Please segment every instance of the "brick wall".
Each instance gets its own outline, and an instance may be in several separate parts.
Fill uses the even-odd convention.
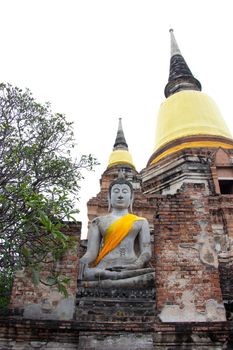
[[[233,304],[233,203],[231,195],[218,195],[209,198],[209,204],[211,216],[211,219],[215,240],[218,246],[217,247],[219,251],[219,265],[220,283],[223,296],[223,299],[226,304]]]
[[[56,264],[55,270],[59,272],[63,276],[68,277],[70,281],[67,286],[68,297],[64,297],[64,295],[58,291],[57,287],[51,287],[41,283],[36,286],[33,284],[30,273],[26,270],[22,271],[18,271],[15,275],[11,299],[11,304],[10,306],[12,314],[26,317],[24,318],[41,319],[63,319],[65,320],[72,319],[74,311],[75,298],[77,287],[77,279],[79,255],[78,253],[81,229],[81,223],[76,224],[68,224],[65,233],[74,237],[74,247],[68,251],[66,255]],[[43,281],[46,281],[49,273],[49,270],[52,266],[45,264],[40,276]]]
[[[214,249],[214,240],[210,220],[208,197],[203,196],[204,189],[204,185],[198,184],[186,184],[179,193],[162,197],[161,195],[158,200],[159,204],[154,197],[154,206],[157,207],[155,223],[156,290],[157,300],[157,310],[162,321],[217,321],[225,319],[225,311],[222,304],[222,296],[220,286],[217,255]]]

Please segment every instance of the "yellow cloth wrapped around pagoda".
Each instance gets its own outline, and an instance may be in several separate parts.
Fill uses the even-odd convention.
[[[94,262],[93,266],[96,266],[103,258],[105,256],[110,252],[115,249],[122,240],[127,236],[131,229],[135,221],[144,220],[146,219],[137,216],[133,214],[126,214],[126,215],[118,219],[111,224],[107,230],[104,239],[104,244],[98,256]]]

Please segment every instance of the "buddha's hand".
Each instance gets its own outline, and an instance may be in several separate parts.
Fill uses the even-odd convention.
[[[116,266],[109,268],[105,269],[107,270],[114,271],[131,270],[135,270],[140,269],[144,267],[144,263],[138,259],[134,263],[126,265],[120,266]]]
[[[135,270],[140,269],[144,267],[144,263],[140,261],[136,260],[138,261],[135,261],[134,263],[126,265],[125,267],[124,265],[124,270]]]
[[[112,271],[117,271],[118,272],[126,268],[123,266],[113,266],[115,267],[110,267],[108,268],[107,266],[105,270]]]
[[[124,266],[123,270],[134,270],[141,269],[145,267],[145,265],[150,258],[150,256],[147,252],[142,254],[141,254],[134,263],[129,264]]]

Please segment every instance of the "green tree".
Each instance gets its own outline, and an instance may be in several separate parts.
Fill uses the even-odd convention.
[[[41,104],[36,101],[29,90],[24,91],[8,84],[0,84],[0,271],[1,275],[0,284],[4,284],[4,275],[8,276],[17,269],[28,266],[32,271],[34,281],[38,282],[40,277],[39,273],[41,264],[49,260],[57,261],[71,245],[72,241],[62,230],[65,221],[73,220],[74,216],[77,211],[74,207],[80,189],[79,185],[83,168],[90,170],[98,162],[90,155],[81,157],[75,161],[72,156],[75,143],[71,122],[68,122],[63,114],[52,113],[50,103]],[[52,279],[58,284],[58,277]]]

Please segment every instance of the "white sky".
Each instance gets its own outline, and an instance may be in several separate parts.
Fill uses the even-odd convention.
[[[86,174],[82,186],[79,219],[83,221],[83,229],[84,235],[86,230],[86,203],[89,198],[95,196],[99,191],[99,180],[102,173],[106,168],[115,139],[119,117],[123,118],[123,128],[129,148],[138,171],[145,167],[154,147],[156,117],[160,104],[164,98],[163,91],[168,79],[170,55],[169,27],[173,27],[176,38],[182,53],[194,76],[200,80],[204,91],[216,101],[232,133],[233,133],[232,96],[233,75],[232,4],[231,0],[67,0],[0,0],[0,30],[1,34],[0,69],[0,80],[23,88],[28,87],[39,102],[51,101],[54,112],[64,112],[69,119],[75,121],[75,130],[78,146],[77,151],[81,154],[93,153],[101,163],[95,172]]]

